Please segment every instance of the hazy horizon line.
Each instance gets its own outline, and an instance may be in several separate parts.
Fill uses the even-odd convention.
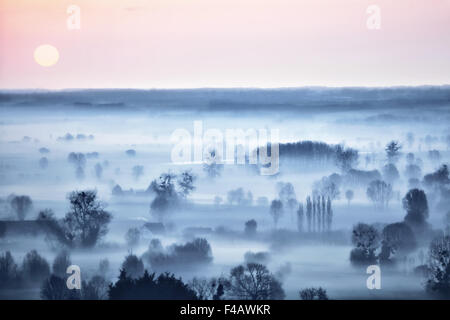
[[[128,87],[105,87],[83,88],[79,87],[67,88],[0,88],[0,92],[26,92],[24,91],[33,92],[59,92],[82,91],[111,91],[115,90],[130,91],[165,91],[163,90],[172,91],[184,91],[207,90],[288,90],[311,89],[384,89],[417,88],[427,88],[450,87],[450,83],[445,84],[433,84],[411,85],[374,86],[333,86],[325,85],[297,86],[263,87],[254,87],[250,86],[242,87],[176,87],[172,88],[168,87],[154,87],[150,88]]]

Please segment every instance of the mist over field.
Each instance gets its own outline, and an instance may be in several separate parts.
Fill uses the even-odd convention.
[[[447,166],[450,158],[450,86],[366,88],[238,89],[0,91],[0,299],[33,299],[70,298],[66,292],[49,292],[49,282],[65,283],[67,265],[79,265],[83,283],[81,296],[92,299],[127,298],[117,284],[125,276],[140,280],[146,270],[155,277],[168,271],[185,284],[182,298],[307,299],[308,288],[321,299],[320,287],[329,299],[429,299],[450,297],[450,258],[444,248],[450,248],[450,183]],[[222,163],[217,150],[203,143],[203,161],[194,161],[195,123],[202,123],[201,140],[208,129],[226,135],[227,130],[278,132],[278,140],[247,151],[245,164]],[[267,280],[267,292],[247,293],[235,284],[256,265]],[[190,135],[192,160],[179,163],[173,162],[174,131],[182,129]],[[250,152],[260,156],[265,147],[273,152],[279,145],[279,163],[276,174],[262,175],[265,165],[249,163]],[[381,289],[368,289],[366,268],[371,265],[379,266],[381,271]],[[437,271],[447,272],[447,278],[436,276]]]

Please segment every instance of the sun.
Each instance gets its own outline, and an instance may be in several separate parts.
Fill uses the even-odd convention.
[[[59,58],[59,52],[54,46],[46,44],[45,45],[41,45],[36,48],[34,52],[34,58],[36,62],[40,65],[45,67],[49,67],[54,65],[58,62]]]

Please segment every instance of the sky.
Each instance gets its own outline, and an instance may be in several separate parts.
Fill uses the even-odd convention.
[[[121,0],[0,0],[0,89],[127,88],[276,87],[321,86],[381,86],[450,84],[450,0]],[[44,67],[35,62],[34,52],[40,45],[51,45],[57,49],[60,58],[55,65]],[[66,21],[74,16],[66,12],[72,4],[80,8],[80,29],[69,29]],[[379,19],[366,9],[372,5],[380,9]],[[380,29],[368,29],[367,20],[379,22]]]

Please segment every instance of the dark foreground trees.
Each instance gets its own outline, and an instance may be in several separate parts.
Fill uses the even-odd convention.
[[[307,288],[300,290],[299,295],[302,300],[329,300],[326,290],[320,287],[319,288],[315,288],[311,287],[313,288]]]
[[[383,181],[379,180],[373,180],[369,185],[367,189],[366,193],[368,197],[374,204],[376,208],[381,209],[387,208],[389,202],[393,196],[392,188],[390,184],[387,184]]]
[[[229,291],[231,296],[238,299],[253,300],[262,300],[273,299],[275,300],[284,299],[285,295],[280,282],[274,277],[264,265],[253,263],[247,263],[249,264],[237,266],[230,271],[229,286]]]
[[[112,300],[197,300],[197,297],[194,291],[187,286],[181,279],[177,279],[173,274],[164,273],[156,277],[155,273],[151,274],[145,271],[143,276],[136,279],[129,277],[125,271],[121,269],[119,280],[115,283],[110,285],[109,290],[109,298]]]
[[[426,290],[430,293],[442,298],[450,298],[450,236],[443,236],[435,239],[431,242],[429,249],[427,266],[428,270],[427,274],[428,278],[426,282]]]

